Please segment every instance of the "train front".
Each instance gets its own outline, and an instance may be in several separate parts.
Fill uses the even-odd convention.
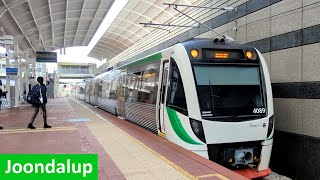
[[[260,53],[254,48],[222,40],[214,40],[208,44],[203,42],[198,45],[185,45],[187,51],[191,62],[198,99],[201,119],[191,119],[191,126],[195,135],[207,144],[208,152],[208,159],[235,170],[249,178],[254,178],[264,176],[270,174],[269,163],[272,149],[274,125],[272,93],[270,80],[267,66],[264,59]]]

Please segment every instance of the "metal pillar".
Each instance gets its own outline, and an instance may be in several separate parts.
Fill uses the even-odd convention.
[[[29,62],[27,61],[29,61],[27,58],[26,63],[25,77],[26,89],[26,96],[29,92],[29,83],[30,85],[29,80],[29,76],[30,72],[29,74],[30,70]]]
[[[21,69],[19,68],[18,55],[18,44],[16,39],[15,38],[14,45],[14,54],[15,54],[14,58],[15,62],[14,67],[17,68],[18,68],[18,72],[17,77],[16,75],[14,79],[15,83],[15,88],[13,89],[15,89],[14,93],[15,91],[15,98],[14,107],[19,107],[19,96],[20,90],[19,85],[20,73]]]
[[[36,63],[34,60],[32,63],[32,74],[35,81],[36,79],[36,70],[35,72],[36,67]]]
[[[19,83],[19,90],[20,88],[19,93],[20,100],[19,102],[20,104],[23,103],[23,98],[24,90],[23,86],[24,80],[22,70],[23,72],[22,58],[19,58],[19,81],[18,79]]]
[[[17,74],[17,77],[16,75],[14,79],[15,83],[15,88],[14,86],[15,91],[13,92],[15,92],[15,96],[14,107],[18,107],[19,105],[19,79],[18,81],[19,77]],[[18,67],[18,59],[16,56],[15,58],[15,68],[19,68]],[[18,69],[18,73],[19,75],[19,71],[21,70]]]
[[[7,104],[9,104],[9,108],[11,108],[11,99],[10,95],[11,97],[10,88],[10,77],[8,76],[6,76],[6,85],[7,95],[6,93]],[[6,68],[9,68],[10,66],[10,61],[7,57],[6,59]],[[9,50],[9,46],[7,45],[5,45],[6,51],[7,53]]]

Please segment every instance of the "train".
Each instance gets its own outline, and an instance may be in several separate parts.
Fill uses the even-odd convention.
[[[75,97],[149,130],[170,141],[201,156],[253,179],[271,174],[269,166],[273,142],[274,124],[274,114],[271,84],[267,65],[262,55],[256,48],[234,42],[224,38],[216,39],[195,39],[179,43],[160,51],[135,60],[126,61],[121,65],[109,68],[104,72],[76,87]]]

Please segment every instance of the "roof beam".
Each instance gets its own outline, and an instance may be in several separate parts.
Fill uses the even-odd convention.
[[[14,1],[15,2],[11,2],[7,4],[3,3],[5,4],[5,8],[1,7],[0,10],[1,8],[0,13],[0,19],[2,17],[4,13],[5,13],[12,8],[14,8],[14,7],[19,5],[27,1],[24,1],[26,0],[22,1],[18,1],[18,3]]]
[[[57,38],[57,37],[61,37],[57,35],[61,34],[64,34],[64,32],[60,32],[62,33],[58,33],[54,36]],[[51,35],[47,35],[49,36],[41,36],[46,39],[46,38],[51,37],[53,36]],[[35,36],[37,35],[31,35],[27,37],[31,38],[30,39]],[[86,32],[88,31],[85,30],[79,30],[79,32],[83,32],[81,31]],[[69,38],[70,37],[75,37],[71,35],[72,36],[69,35],[67,36],[65,36]],[[67,33],[70,32],[74,32],[72,31],[67,31]]]
[[[116,20],[120,20],[126,22],[130,24],[139,27],[137,28],[141,28],[141,26],[136,23],[133,22],[119,17],[118,16]],[[141,29],[145,31],[149,34],[151,31],[148,30],[144,28]]]
[[[66,36],[67,30],[67,22],[68,16],[67,18],[68,12],[68,0],[66,0],[66,8],[65,15],[66,13],[65,17],[66,15],[65,27],[65,31],[64,36]],[[66,39],[65,37],[63,40],[63,47],[65,47],[65,43]]]
[[[30,12],[34,20],[36,27],[37,29],[38,27],[38,23],[37,25],[36,19],[33,13],[33,10],[30,3],[30,0],[28,0],[28,5],[30,9]],[[43,42],[44,44],[43,38],[42,38],[40,30],[37,32],[39,33],[39,37],[40,43],[39,42],[40,46]],[[45,47],[44,46],[44,50],[47,51]]]
[[[51,9],[51,5],[49,4],[51,4],[51,0],[48,0],[48,5],[50,17],[51,23],[52,38],[52,46],[54,46],[55,42],[54,29],[54,25],[52,15]]]
[[[91,29],[93,22],[94,19],[98,18],[97,17],[97,15],[100,8],[101,10],[101,7],[103,0],[100,0],[100,2],[96,12],[95,13],[94,17],[90,24],[89,28],[88,29],[88,33],[90,29]],[[84,38],[81,44],[82,46],[85,40],[88,35],[89,34],[87,33]]]
[[[153,21],[151,20],[153,19],[147,16],[142,13],[141,13],[131,10],[124,8],[123,9],[123,10],[128,11],[132,13],[136,14],[149,20],[149,21]],[[160,22],[154,21],[155,23],[159,23]]]
[[[8,10],[10,14],[19,28],[22,33],[24,33],[23,29],[21,27],[16,19],[12,13],[10,8],[8,6],[4,0],[1,0]],[[31,43],[27,37],[26,38],[26,39],[30,45],[32,49],[36,52],[36,51]]]
[[[78,30],[82,15],[83,15],[84,8],[86,3],[86,0],[83,0],[83,3],[80,15],[78,23],[76,30],[76,32],[74,36],[74,39],[72,45],[74,46],[75,41],[77,34]]]
[[[124,38],[125,39],[130,41],[130,42],[134,43],[135,42],[127,37],[115,32],[108,32],[107,30],[107,33],[114,34]]]
[[[70,20],[74,21],[77,21],[81,18],[69,18],[68,21],[72,21]],[[91,20],[94,18],[91,18],[83,17],[82,20]],[[64,14],[64,12],[60,12],[58,13],[54,13],[53,12],[52,17],[53,15]],[[101,21],[104,19],[102,18],[97,18],[93,20],[97,21]],[[27,22],[26,22],[20,25],[23,26],[27,24],[31,22],[29,21]],[[48,16],[44,16],[40,18],[39,19],[39,20],[43,18],[50,17],[49,14]],[[74,12],[72,11],[68,10],[70,11],[68,12]],[[65,23],[65,20],[61,20],[64,21]],[[17,17],[19,17],[18,15]],[[61,21],[60,19],[59,21]]]
[[[110,47],[110,50],[105,53],[101,53],[101,52],[100,50],[97,54],[95,51],[94,55],[95,54],[94,56],[99,58],[96,59],[101,59],[102,56],[103,57],[107,56],[110,60],[111,58],[109,57],[113,57],[117,55],[117,54],[112,53],[112,49]],[[100,55],[101,57],[99,57]]]
[[[110,39],[119,43],[125,46],[127,47],[125,48],[131,47],[126,44],[122,42],[117,39],[114,38],[110,36],[107,37],[103,37],[98,41],[104,42],[108,42],[107,39]],[[107,40],[104,40],[105,39]]]
[[[124,28],[120,26],[110,25],[110,27],[120,28],[121,29],[125,30],[125,32],[129,32],[130,34],[134,35],[140,39],[141,39],[143,38],[135,33],[137,32],[134,32],[125,28]],[[138,29],[138,31],[139,31],[139,30]]]
[[[116,49],[112,49],[117,52],[125,50],[126,49],[124,49],[109,42],[107,43],[102,44],[98,44],[96,45],[100,47],[101,50],[103,46],[103,48],[110,47],[111,46],[115,48]]]

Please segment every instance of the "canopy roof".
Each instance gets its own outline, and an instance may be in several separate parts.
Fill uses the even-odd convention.
[[[173,20],[177,17],[178,12],[174,10],[170,7],[162,4],[165,2],[168,3],[193,4],[197,4],[203,0],[161,0],[129,0],[124,8],[110,26],[98,42],[94,47],[89,54],[89,56],[94,58],[99,59],[105,58],[109,60],[111,59],[137,42],[142,41],[144,37],[157,29],[145,27],[138,23],[146,23],[150,22],[155,23],[164,23],[169,22]]]
[[[83,46],[87,46],[91,40],[114,1],[115,0],[0,0],[0,24],[3,28],[5,34],[14,36],[21,49],[31,55],[34,55],[34,51],[52,51],[62,47]]]

